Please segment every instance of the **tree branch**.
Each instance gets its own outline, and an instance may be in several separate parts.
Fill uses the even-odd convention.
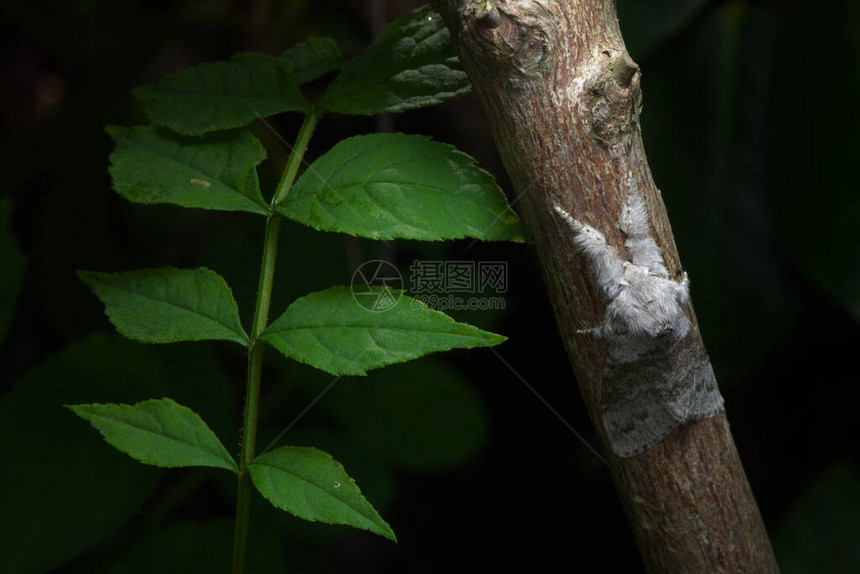
[[[692,308],[685,296],[686,284],[662,198],[653,181],[641,141],[638,118],[641,105],[640,70],[627,54],[619,29],[613,0],[437,0],[436,4],[450,30],[462,62],[489,117],[498,149],[515,187],[517,209],[532,234],[561,335],[588,410],[604,448],[614,480],[648,572],[778,572],[761,518],[738,457]],[[647,392],[654,395],[635,405],[677,401],[685,389],[694,389],[692,406],[712,402],[670,427],[667,436],[627,447],[607,430],[607,413],[616,397]],[[609,308],[620,290],[630,294],[635,269],[648,271],[639,285],[647,293],[633,303],[649,304],[648,289],[678,294],[665,300],[668,310],[661,327],[637,338],[620,328],[609,329]],[[635,222],[629,212],[643,202],[648,221]],[[613,254],[627,254],[630,261],[613,263]],[[714,385],[708,399],[696,386]],[[621,434],[640,435],[642,430],[621,429]],[[570,216],[558,216],[555,206]],[[608,261],[600,270],[596,261]]]

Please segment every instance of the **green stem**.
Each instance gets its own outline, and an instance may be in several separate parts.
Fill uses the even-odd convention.
[[[310,111],[305,117],[298,134],[281,179],[272,200],[272,206],[275,206],[283,200],[289,192],[297,174],[309,142],[311,136],[321,116],[316,111]]]
[[[258,295],[248,359],[247,383],[244,414],[241,452],[239,462],[239,476],[237,488],[237,503],[234,538],[232,574],[242,574],[244,570],[250,515],[252,486],[247,467],[254,459],[255,451],[262,365],[264,346],[257,338],[265,329],[271,297],[275,264],[277,253],[277,244],[280,216],[272,214],[267,221]]]
[[[278,239],[281,216],[272,211],[267,219],[257,298],[248,355],[248,368],[241,451],[239,462],[239,475],[237,489],[237,502],[232,564],[232,574],[243,574],[247,550],[252,484],[247,467],[254,460],[256,440],[264,344],[257,339],[266,329],[271,299],[278,244]],[[320,117],[311,112],[305,118],[272,201],[273,208],[287,195],[293,184],[312,133]]]

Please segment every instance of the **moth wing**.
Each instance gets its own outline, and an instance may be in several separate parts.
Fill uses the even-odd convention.
[[[695,331],[691,330],[685,336],[666,346],[660,346],[629,362],[608,364],[604,374],[601,391],[602,418],[613,450],[618,456],[629,457],[640,453],[658,443],[679,426],[712,417],[723,408],[723,399],[719,392],[713,370]],[[629,344],[629,341],[617,341],[610,344]]]
[[[638,454],[659,443],[673,430],[682,424],[671,410],[653,398],[639,396],[632,400],[621,401],[611,405],[604,405],[602,416],[608,437],[613,450],[619,457],[630,457]]]

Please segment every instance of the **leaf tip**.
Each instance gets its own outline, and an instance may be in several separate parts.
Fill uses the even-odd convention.
[[[487,339],[489,343],[488,347],[489,346],[495,346],[503,343],[508,340],[508,337],[499,334],[493,333],[488,332],[488,336]]]
[[[399,543],[397,537],[392,528],[383,519],[383,523],[385,527],[384,529],[381,528],[378,534],[391,541],[395,543]]]
[[[81,282],[82,282],[94,292],[96,286],[99,281],[99,275],[101,275],[99,272],[87,270],[76,270],[76,275]]]
[[[88,405],[78,404],[63,404],[62,406],[65,408],[70,410],[79,416],[81,416],[81,411],[83,406],[84,407]]]
[[[111,138],[115,140],[119,137],[120,133],[124,129],[122,126],[112,125],[105,125],[104,130]]]

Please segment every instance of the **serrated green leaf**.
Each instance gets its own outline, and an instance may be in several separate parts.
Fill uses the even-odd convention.
[[[266,215],[268,207],[260,192],[256,168],[267,156],[261,142],[248,132],[242,131],[209,135],[205,138],[185,138],[151,126],[141,126],[130,128],[111,126],[106,129],[117,145],[110,156],[113,187],[120,195],[132,202],[144,204],[172,203],[179,206],[229,211],[243,211]]]
[[[0,200],[0,268],[3,274],[3,278],[0,282],[0,344],[5,337],[16,311],[18,298],[22,289],[25,269],[27,260],[21,251],[17,240],[11,229],[12,199],[7,197]]]
[[[94,404],[66,405],[73,411],[100,431],[107,442],[122,452],[143,463],[163,467],[204,466],[222,468],[238,473],[238,466],[213,432],[195,412],[167,398],[159,400],[147,400],[134,405],[116,404]]]
[[[130,338],[145,342],[158,343],[205,340],[228,340],[247,346],[248,337],[241,325],[236,303],[229,287],[219,275],[206,268],[185,270],[167,267],[165,268],[136,270],[122,273],[104,273],[79,271],[78,275],[95,293],[105,305],[108,317],[120,333]]]
[[[275,209],[289,218],[314,228],[379,239],[405,238],[427,240],[436,240],[472,237],[484,240],[525,241],[525,232],[516,215],[508,206],[504,195],[491,175],[474,165],[474,159],[449,145],[431,141],[427,136],[385,133],[352,137],[341,142],[312,164],[296,182],[292,190]]]
[[[312,81],[330,72],[340,70],[347,62],[343,57],[335,41],[326,37],[315,37],[294,46],[283,53],[279,58],[290,70],[293,76],[299,85]]]
[[[254,53],[239,53],[228,61],[203,64],[168,76],[155,84],[134,89],[133,94],[143,103],[146,115],[154,123],[166,126],[184,135],[199,135],[208,132],[243,127],[255,119],[289,111],[306,112],[310,107],[299,92],[298,83],[285,63],[275,57]]]
[[[259,492],[275,506],[305,520],[347,525],[368,530],[394,541],[396,537],[390,527],[362,495],[360,490],[341,465],[328,454],[313,448],[288,446],[279,448],[258,457],[248,466],[252,479]]]
[[[350,476],[360,485],[363,495],[373,502],[374,508],[381,514],[391,507],[397,496],[397,482],[392,468],[363,445],[354,440],[354,435],[340,425],[333,425],[329,422],[313,423],[304,422],[290,430],[287,436],[289,445],[311,447],[327,452],[349,470]],[[320,371],[311,370],[305,365],[292,364],[304,372],[311,371],[313,377],[324,381],[322,386],[309,385],[304,388],[312,401],[331,381],[331,377]],[[260,428],[259,436],[275,437],[282,434],[283,425]],[[304,531],[308,525],[287,519],[286,525],[293,524]],[[328,390],[333,390],[346,381],[340,381]],[[357,383],[367,382],[368,378],[355,379]],[[275,515],[282,521],[285,517],[280,512]],[[304,386],[309,381],[303,380],[295,381]]]
[[[430,353],[457,348],[468,348],[497,345],[507,338],[455,321],[443,313],[432,310],[421,302],[386,288],[368,286],[361,296],[391,297],[392,303],[385,311],[372,311],[358,302],[349,287],[332,287],[325,290],[310,294],[294,302],[285,313],[268,327],[260,337],[285,355],[335,375],[365,375],[366,371],[394,363],[407,361]]]
[[[454,52],[449,33],[439,15],[426,5],[396,20],[385,28],[366,51],[348,63],[319,100],[318,105],[321,109],[339,113],[366,115],[401,111],[432,105],[466,93],[471,89],[471,85]]]

